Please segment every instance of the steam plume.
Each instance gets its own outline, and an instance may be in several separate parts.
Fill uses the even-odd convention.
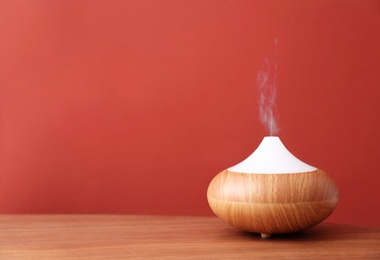
[[[274,54],[272,60],[268,57],[265,58],[263,64],[262,69],[258,71],[257,75],[258,99],[259,106],[260,120],[263,125],[270,135],[277,135],[279,131],[278,123],[277,104],[276,98],[277,96],[277,60],[276,62],[278,47],[278,40],[276,37],[274,44],[275,53]]]

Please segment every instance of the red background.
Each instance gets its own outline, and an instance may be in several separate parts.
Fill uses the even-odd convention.
[[[212,178],[220,171],[239,162],[252,152],[266,134],[259,121],[256,78],[263,60],[273,49],[274,38],[278,37],[278,102],[280,137],[291,152],[305,162],[325,170],[338,183],[341,201],[329,221],[380,225],[380,174],[379,170],[380,88],[380,2],[376,0],[248,1],[219,0],[179,1],[174,0],[152,1],[145,0],[121,1],[23,1],[9,0],[0,2],[0,86],[1,90],[0,151],[0,213],[103,213],[212,215],[206,200],[207,187]]]

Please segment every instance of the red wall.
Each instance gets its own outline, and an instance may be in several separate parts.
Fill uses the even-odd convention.
[[[378,0],[246,1],[221,0],[177,1],[90,1],[20,1],[0,1],[0,94],[1,98],[0,145],[0,213],[119,213],[212,215],[206,200],[206,190],[209,182],[218,172],[239,162],[250,154],[266,134],[258,115],[256,76],[266,55],[272,52],[274,39],[278,37],[278,102],[280,137],[291,152],[304,161],[327,171],[336,181],[340,189],[340,202],[330,221],[380,225],[380,188],[379,156],[380,138],[380,5]]]

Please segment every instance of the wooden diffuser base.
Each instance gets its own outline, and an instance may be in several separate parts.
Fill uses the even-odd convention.
[[[226,221],[239,229],[251,232],[260,233],[264,239],[271,236],[271,234],[295,232],[307,229],[318,224],[328,217],[334,210],[338,201],[338,191],[337,187],[331,178],[322,170],[316,169],[315,171],[307,172],[284,174],[257,174],[233,172],[225,170],[218,174],[211,182],[208,188],[207,195],[208,201],[211,208],[218,217]]]

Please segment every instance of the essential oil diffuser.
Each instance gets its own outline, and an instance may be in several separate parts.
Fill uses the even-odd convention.
[[[209,205],[216,215],[239,229],[251,232],[260,233],[262,238],[269,238],[271,234],[296,232],[307,229],[325,220],[335,209],[338,199],[338,192],[337,187],[331,178],[323,171],[300,161],[288,151],[279,138],[275,136],[264,137],[258,148],[246,159],[240,163],[219,173],[211,182],[208,188],[207,195]]]

